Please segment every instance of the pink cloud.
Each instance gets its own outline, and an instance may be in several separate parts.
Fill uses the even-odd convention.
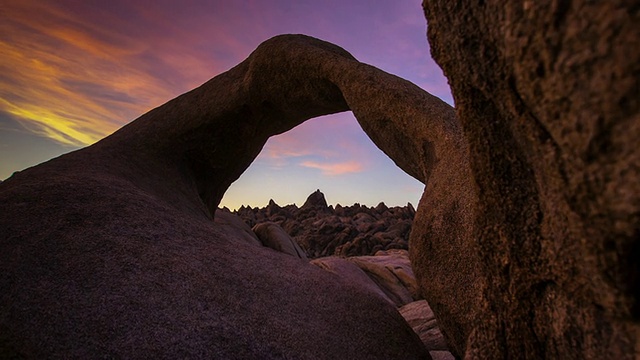
[[[0,111],[12,114],[28,131],[60,143],[75,146],[83,146],[95,142],[141,114],[190,89],[199,85],[238,62],[247,55],[252,46],[238,40],[229,25],[235,21],[231,15],[224,21],[211,21],[211,14],[204,11],[205,3],[200,3],[202,10],[181,18],[180,25],[171,20],[175,8],[169,7],[146,7],[115,0],[108,5],[85,3],[75,4],[64,1],[52,3],[25,0],[6,5],[6,18],[0,13],[0,33],[9,35],[0,41],[0,54],[4,60],[0,64]],[[223,58],[217,54],[227,54]]]
[[[363,164],[361,164],[355,161],[351,161],[339,163],[322,163],[311,161],[305,161],[299,164],[304,167],[312,168],[321,170],[324,175],[331,176],[343,175],[343,174],[363,172],[364,168]]]

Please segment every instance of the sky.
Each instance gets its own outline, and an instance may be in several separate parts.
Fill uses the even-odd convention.
[[[0,0],[0,179],[6,179],[13,173],[96,142],[148,111],[224,72],[243,60],[263,41],[278,34],[299,33],[316,37],[342,46],[359,60],[406,79],[452,105],[453,101],[445,76],[430,57],[420,0],[145,0]],[[417,203],[425,186],[404,173],[369,140],[349,111],[310,120],[286,133],[271,138],[252,165],[226,193],[220,205],[235,209],[242,205],[265,206],[271,198],[280,205],[293,204],[302,205],[309,194],[320,188],[330,204],[350,205],[356,203],[373,206],[382,201],[391,206]]]

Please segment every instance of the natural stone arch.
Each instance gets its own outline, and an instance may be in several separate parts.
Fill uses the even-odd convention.
[[[465,139],[453,108],[410,82],[358,61],[345,50],[333,44],[303,35],[281,35],[264,42],[243,62],[199,87],[146,114],[98,145],[126,149],[132,144],[140,144],[140,139],[153,138],[161,140],[153,146],[163,159],[172,161],[169,167],[183,169],[183,176],[194,182],[200,197],[210,213],[214,212],[226,190],[255,159],[269,137],[289,130],[310,118],[351,109],[366,135],[404,171],[427,186],[418,207],[411,238],[412,260],[422,287],[440,319],[445,336],[451,337],[452,344],[465,344],[473,322],[483,284],[477,268],[478,262],[476,244],[471,238],[473,230],[474,193]],[[149,150],[137,147],[133,151],[137,153]],[[432,278],[447,279],[443,282],[426,280]],[[454,351],[463,352],[464,345]]]
[[[169,161],[166,169],[182,169],[182,176],[194,182],[200,197],[210,213],[214,212],[226,190],[246,169],[259,153],[269,136],[285,132],[310,118],[351,109],[366,135],[404,171],[426,185],[417,213],[411,239],[412,259],[423,290],[434,304],[434,310],[440,315],[445,336],[456,338],[452,344],[465,344],[483,284],[478,276],[476,244],[471,240],[473,229],[474,194],[465,138],[453,108],[410,82],[358,61],[345,50],[333,44],[303,35],[281,35],[264,42],[243,62],[199,87],[142,116],[98,145],[134,151],[125,158],[137,157],[151,148],[140,139],[159,139],[153,145],[154,157]],[[435,277],[447,279],[446,283],[425,281]]]
[[[285,132],[310,118],[343,111],[351,110],[367,134],[403,170],[425,184],[437,160],[435,148],[456,158],[444,161],[453,162],[463,156],[464,143],[459,125],[453,110],[450,106],[409,82],[357,61],[346,51],[330,43],[300,35],[286,35],[273,38],[263,43],[242,63],[193,90],[144,115],[100,143],[95,147],[112,147],[143,154],[152,148],[166,156],[167,161],[178,162],[191,169],[203,201],[210,211],[214,210],[221,197],[219,188],[226,188],[251,162],[270,136]],[[202,181],[209,177],[224,177],[214,182]],[[152,143],[140,139],[154,139],[162,140]]]
[[[418,278],[438,278],[452,271],[460,274],[447,283],[422,281],[423,288],[439,314],[444,314],[442,329],[451,338],[464,340],[481,284],[475,280],[476,254],[468,242],[473,204],[466,145],[453,108],[409,82],[362,63],[337,46],[302,35],[286,35],[268,40],[237,66],[193,90],[145,114],[97,144],[19,173],[2,184],[2,200],[15,210],[0,215],[0,225],[9,230],[3,234],[0,271],[11,275],[5,282],[10,295],[1,304],[17,312],[1,320],[0,328],[9,340],[30,348],[15,338],[27,326],[52,334],[41,342],[43,349],[81,354],[97,344],[120,356],[132,350],[118,340],[105,343],[109,333],[92,333],[87,317],[105,326],[116,319],[149,338],[166,336],[150,326],[156,317],[173,329],[189,308],[207,301],[216,305],[211,314],[228,309],[227,322],[239,326],[239,338],[230,342],[215,319],[192,319],[185,338],[203,340],[188,351],[226,357],[250,357],[268,348],[274,354],[284,351],[304,357],[311,355],[362,357],[397,357],[426,356],[395,310],[379,306],[379,301],[348,285],[331,281],[308,266],[233,242],[233,235],[210,221],[223,194],[257,156],[269,136],[281,133],[312,117],[351,109],[366,133],[404,171],[427,185],[417,213],[412,239],[412,253]],[[136,297],[140,303],[116,306],[119,316],[112,318],[100,299],[79,300],[67,281],[90,283],[94,292],[118,294],[118,299]],[[224,293],[241,284],[254,283],[285,287],[261,300],[264,292],[254,285],[244,290],[252,300],[241,299],[254,309],[252,314],[237,308],[238,295]],[[287,319],[271,325],[274,331],[260,332],[248,325],[263,326],[271,302],[293,296],[282,315]],[[363,326],[343,323],[333,313],[355,308],[367,309],[350,316],[358,318],[375,308],[376,317]],[[94,271],[88,263],[115,264],[115,269],[138,269],[126,283],[106,271]],[[300,328],[300,314],[309,303],[324,307],[311,316],[309,328]],[[32,316],[24,323],[25,312],[74,315],[60,318],[62,324],[50,323],[47,316]],[[277,263],[289,273],[284,277],[260,271],[259,267]],[[220,285],[221,291],[199,290],[198,296],[185,296],[183,286],[206,289]],[[317,334],[295,342],[287,340],[303,329]],[[356,328],[369,334],[354,342],[347,338]],[[311,283],[331,296],[319,301]],[[227,267],[237,271],[224,277],[213,276]],[[64,306],[43,301],[51,296],[66,302]],[[53,269],[44,273],[37,271],[40,261]],[[86,342],[74,335],[75,331],[87,331]],[[72,271],[56,266],[62,258]],[[36,287],[22,288],[21,282],[38,283]],[[327,335],[335,344],[319,344]],[[224,255],[219,261],[210,262],[218,252]],[[39,216],[41,223],[32,224],[32,216]],[[158,283],[166,293],[156,295]],[[247,269],[239,269],[236,256]],[[358,293],[358,301],[347,300]],[[213,328],[203,334],[201,327]],[[81,326],[69,327],[69,321]],[[211,336],[220,338],[212,344]]]

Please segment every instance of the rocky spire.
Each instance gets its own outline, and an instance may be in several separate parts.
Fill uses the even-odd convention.
[[[318,188],[316,191],[309,195],[309,196],[302,207],[302,209],[317,208],[315,207],[323,208],[327,208],[328,206],[324,195]]]

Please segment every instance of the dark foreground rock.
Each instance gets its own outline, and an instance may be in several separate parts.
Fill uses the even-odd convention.
[[[250,226],[254,226],[266,222],[272,222],[281,226],[302,248],[308,257],[315,258],[334,255],[347,257],[351,256],[374,255],[380,250],[401,249],[408,249],[408,241],[415,210],[410,203],[403,207],[398,206],[389,208],[383,202],[374,207],[369,207],[358,204],[343,207],[339,203],[335,208],[328,206],[323,193],[318,190],[308,197],[303,206],[299,208],[294,204],[281,207],[272,200],[263,208],[253,208],[243,206],[234,212]]]
[[[398,309],[408,323],[420,337],[427,348],[431,351],[448,351],[447,345],[437,325],[437,321],[434,314],[426,300],[419,300],[407,304]]]
[[[222,225],[211,220],[223,193],[257,156],[269,136],[288,130],[309,118],[351,108],[363,123],[386,119],[384,135],[406,138],[430,119],[441,124],[437,109],[453,120],[451,108],[408,82],[361,63],[339,47],[306,36],[281,36],[265,42],[245,61],[194,90],[146,114],[96,144],[16,174],[0,185],[0,357],[53,358],[194,358],[259,359],[271,358],[430,359],[421,341],[393,306],[364,288],[346,282],[304,260],[255,244],[245,230],[235,230],[231,220]],[[398,162],[421,179],[424,167],[419,161],[423,140],[419,136],[401,143],[411,154]]]
[[[374,289],[376,294],[396,307],[400,307],[414,301],[421,300],[414,274],[411,268],[407,250],[391,250],[389,251],[380,251],[373,256],[359,256],[347,258],[333,257],[325,257],[312,260],[311,263],[348,280],[353,284],[359,283],[370,289]]]
[[[432,53],[448,78],[470,148],[472,173],[477,199],[465,243],[451,244],[427,228],[438,219],[420,216],[421,210],[434,203],[420,202],[411,241],[412,258],[419,282],[454,350],[470,359],[516,358],[521,359],[640,359],[640,110],[640,9],[637,1],[565,1],[491,0],[462,3],[448,0],[426,0],[424,4]],[[457,267],[445,266],[448,274],[432,272],[442,265],[432,262],[443,252],[433,248],[462,248],[472,248],[476,256],[460,253],[465,262],[477,264],[479,270],[462,275]],[[463,304],[443,297],[440,285],[462,277],[483,285],[479,299],[476,292],[458,288],[457,297],[477,299]]]
[[[639,37],[640,10],[635,1],[479,1],[463,5],[446,0],[424,2],[433,54],[450,80],[461,124],[451,107],[405,81],[359,62],[338,46],[302,36],[281,36],[263,43],[248,59],[226,73],[148,113],[97,144],[21,172],[0,184],[0,351],[2,356],[87,358],[96,356],[112,358],[430,358],[421,342],[393,306],[366,288],[347,282],[298,258],[252,244],[253,240],[211,220],[223,194],[257,156],[269,136],[287,131],[309,118],[351,109],[366,133],[404,171],[426,184],[412,227],[409,250],[421,293],[426,298],[453,353],[468,358],[635,359],[640,353],[640,164]]]
[[[251,228],[261,241],[262,245],[273,249],[280,252],[306,260],[307,258],[304,252],[299,246],[281,227],[274,223],[270,222],[263,222]]]
[[[399,312],[420,338],[424,345],[434,359],[453,359],[434,314],[429,305],[418,292],[416,280],[410,265],[408,252],[404,250],[391,250],[389,251],[380,251],[373,256],[360,256],[345,258],[331,256],[312,260],[311,263],[347,282],[367,290],[398,308]]]

